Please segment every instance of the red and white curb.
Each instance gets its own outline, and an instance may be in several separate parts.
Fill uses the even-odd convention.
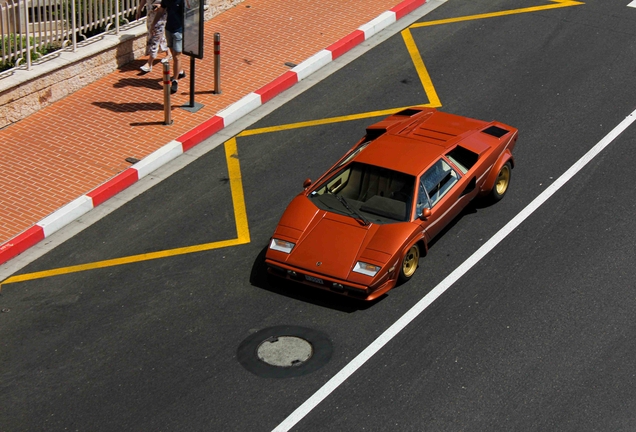
[[[392,9],[385,12],[325,49],[319,52],[263,87],[251,93],[219,112],[215,116],[159,149],[129,168],[95,189],[64,206],[43,219],[30,228],[0,246],[0,264],[5,263],[83,215],[144,177],[249,113],[374,35],[424,4],[428,0],[404,0]]]

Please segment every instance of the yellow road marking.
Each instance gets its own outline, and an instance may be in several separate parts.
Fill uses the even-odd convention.
[[[3,285],[72,273],[115,266],[163,258],[245,244],[250,242],[250,238],[245,204],[243,194],[242,181],[237,151],[236,140],[233,138],[225,143],[225,151],[228,169],[237,233],[237,238],[233,239],[148,253],[112,259],[25,274],[10,277],[0,284],[0,290]]]
[[[225,143],[225,150],[233,204],[237,233],[237,244],[244,244],[250,242],[250,238],[246,208],[243,191],[242,180],[238,156],[236,139],[232,138]]]
[[[409,29],[407,28],[401,33],[408,51],[429,101],[429,106],[434,107],[441,107],[442,105],[438,97],[429,74],[425,66],[415,42]]]
[[[495,12],[454,18],[411,24],[410,28],[414,28],[432,26],[459,22],[490,18],[517,14],[526,13],[559,8],[581,5],[585,4],[584,2],[572,0],[550,0],[554,3],[545,5]]]
[[[240,137],[248,136],[281,131],[300,128],[322,125],[348,121],[376,117],[384,117],[395,113],[407,108],[413,107],[413,105],[408,105],[410,106],[399,108],[395,108],[349,115],[328,118],[294,123],[255,129],[246,130],[237,135]],[[417,106],[432,106],[429,104],[423,104]]]
[[[261,128],[242,131],[238,136],[241,137],[288,130],[329,124],[376,117],[384,117],[414,106],[409,104],[409,106],[342,116],[294,123]],[[428,99],[430,103],[417,105],[423,107],[441,107],[442,105],[438,97],[429,74],[420,55],[416,45],[408,29],[402,33],[409,53],[413,62]]]

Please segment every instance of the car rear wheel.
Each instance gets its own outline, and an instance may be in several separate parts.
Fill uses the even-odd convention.
[[[497,202],[503,198],[507,191],[510,183],[511,175],[511,171],[512,171],[510,162],[506,162],[502,167],[499,172],[492,190],[491,189],[490,197],[493,202]]]
[[[401,267],[400,271],[399,280],[402,282],[408,281],[412,277],[416,270],[418,266],[420,255],[419,247],[415,243],[407,252],[403,258]]]

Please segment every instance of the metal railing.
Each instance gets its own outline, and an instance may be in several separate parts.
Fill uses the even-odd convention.
[[[108,33],[119,34],[121,24],[127,23],[134,18],[138,0],[0,0],[0,71],[25,66],[31,70],[31,62],[35,60],[63,49],[77,50],[78,39],[85,40]]]

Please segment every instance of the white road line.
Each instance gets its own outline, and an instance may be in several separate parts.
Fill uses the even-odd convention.
[[[631,2],[626,6],[630,7],[632,7],[636,8],[636,0],[635,0]]]
[[[595,157],[636,120],[636,109],[545,190],[463,263],[449,275],[365,349],[276,427],[273,432],[287,432],[300,421],[337,388],[418,316],[506,237]]]

